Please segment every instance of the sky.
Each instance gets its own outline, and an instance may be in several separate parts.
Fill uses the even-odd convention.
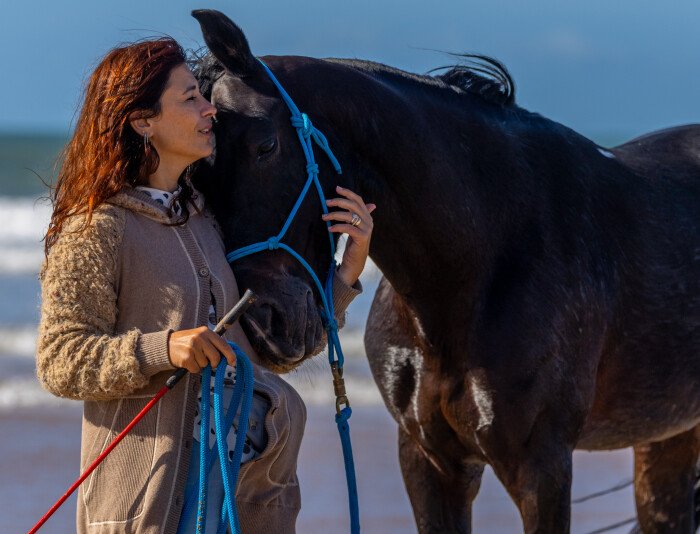
[[[186,1],[111,0],[87,1],[73,0],[4,0],[0,20],[1,78],[0,85],[0,133],[67,133],[80,103],[83,83],[100,58],[115,44],[168,33],[190,49],[203,45],[198,23],[190,16],[191,9],[212,8],[224,12],[245,31],[254,54],[297,55],[364,58],[420,73],[452,61],[444,52],[478,52],[498,58],[508,67],[516,83],[516,102],[591,137],[630,137],[664,127],[700,121],[700,3],[696,0],[653,1],[645,0],[527,0],[430,0],[299,0],[211,1],[205,4]]]

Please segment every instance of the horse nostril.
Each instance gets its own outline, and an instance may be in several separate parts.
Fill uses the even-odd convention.
[[[318,316],[318,308],[314,298],[314,294],[312,290],[308,290],[306,297],[306,322],[304,332],[305,353],[310,354],[315,351],[315,350],[322,341],[323,337],[323,329],[322,324]]]
[[[255,316],[255,320],[265,333],[275,339],[284,339],[286,332],[284,317],[283,313],[272,303],[263,303],[257,308]]]

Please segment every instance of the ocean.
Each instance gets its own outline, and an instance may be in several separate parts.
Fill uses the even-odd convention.
[[[49,193],[41,181],[50,182],[55,174],[53,166],[66,138],[62,136],[0,136],[0,429],[0,532],[19,532],[28,530],[78,475],[79,455],[80,403],[57,398],[42,390],[35,376],[34,358],[40,299],[38,273],[43,257],[43,238],[50,216],[50,205],[43,199]],[[380,274],[371,263],[361,277],[366,291],[349,306],[347,325],[340,334],[346,355],[345,377],[354,412],[351,421],[363,532],[383,534],[415,532],[410,505],[403,484],[397,458],[396,424],[388,415],[367,365],[362,340],[365,321]],[[333,423],[334,399],[327,362],[321,355],[286,377],[299,390],[309,409],[305,438],[299,460],[299,476],[304,501],[297,525],[299,532],[344,532],[349,528],[340,446]],[[632,457],[629,450],[613,452],[575,452],[572,496],[579,497],[619,484],[632,477]],[[473,511],[475,532],[522,532],[517,509],[488,467]],[[575,505],[572,510],[572,533],[588,532],[635,516],[632,491],[629,486],[610,495]],[[47,523],[44,532],[72,532],[75,506],[75,496]],[[627,525],[610,532],[630,530]]]
[[[65,136],[16,136],[0,135],[0,410],[10,410],[16,407],[34,405],[46,402],[57,404],[61,402],[40,390],[34,375],[34,354],[39,313],[40,289],[37,276],[43,256],[42,239],[50,217],[50,207],[48,201],[41,201],[39,197],[48,195],[48,189],[41,181],[51,182],[52,169],[65,142]]]

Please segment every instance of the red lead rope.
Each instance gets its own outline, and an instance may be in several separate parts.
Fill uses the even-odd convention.
[[[39,529],[94,470],[103,460],[159,400],[169,390],[169,386],[164,386],[158,392],[139,413],[124,429],[103,452],[99,455],[87,469],[73,484],[66,492],[48,511],[40,520],[27,534],[35,534]]]

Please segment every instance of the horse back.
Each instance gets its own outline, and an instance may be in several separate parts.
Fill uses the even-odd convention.
[[[700,189],[700,124],[690,124],[661,130],[641,136],[616,147],[612,151],[619,160],[638,174],[648,177],[663,177],[671,179],[692,188]]]

